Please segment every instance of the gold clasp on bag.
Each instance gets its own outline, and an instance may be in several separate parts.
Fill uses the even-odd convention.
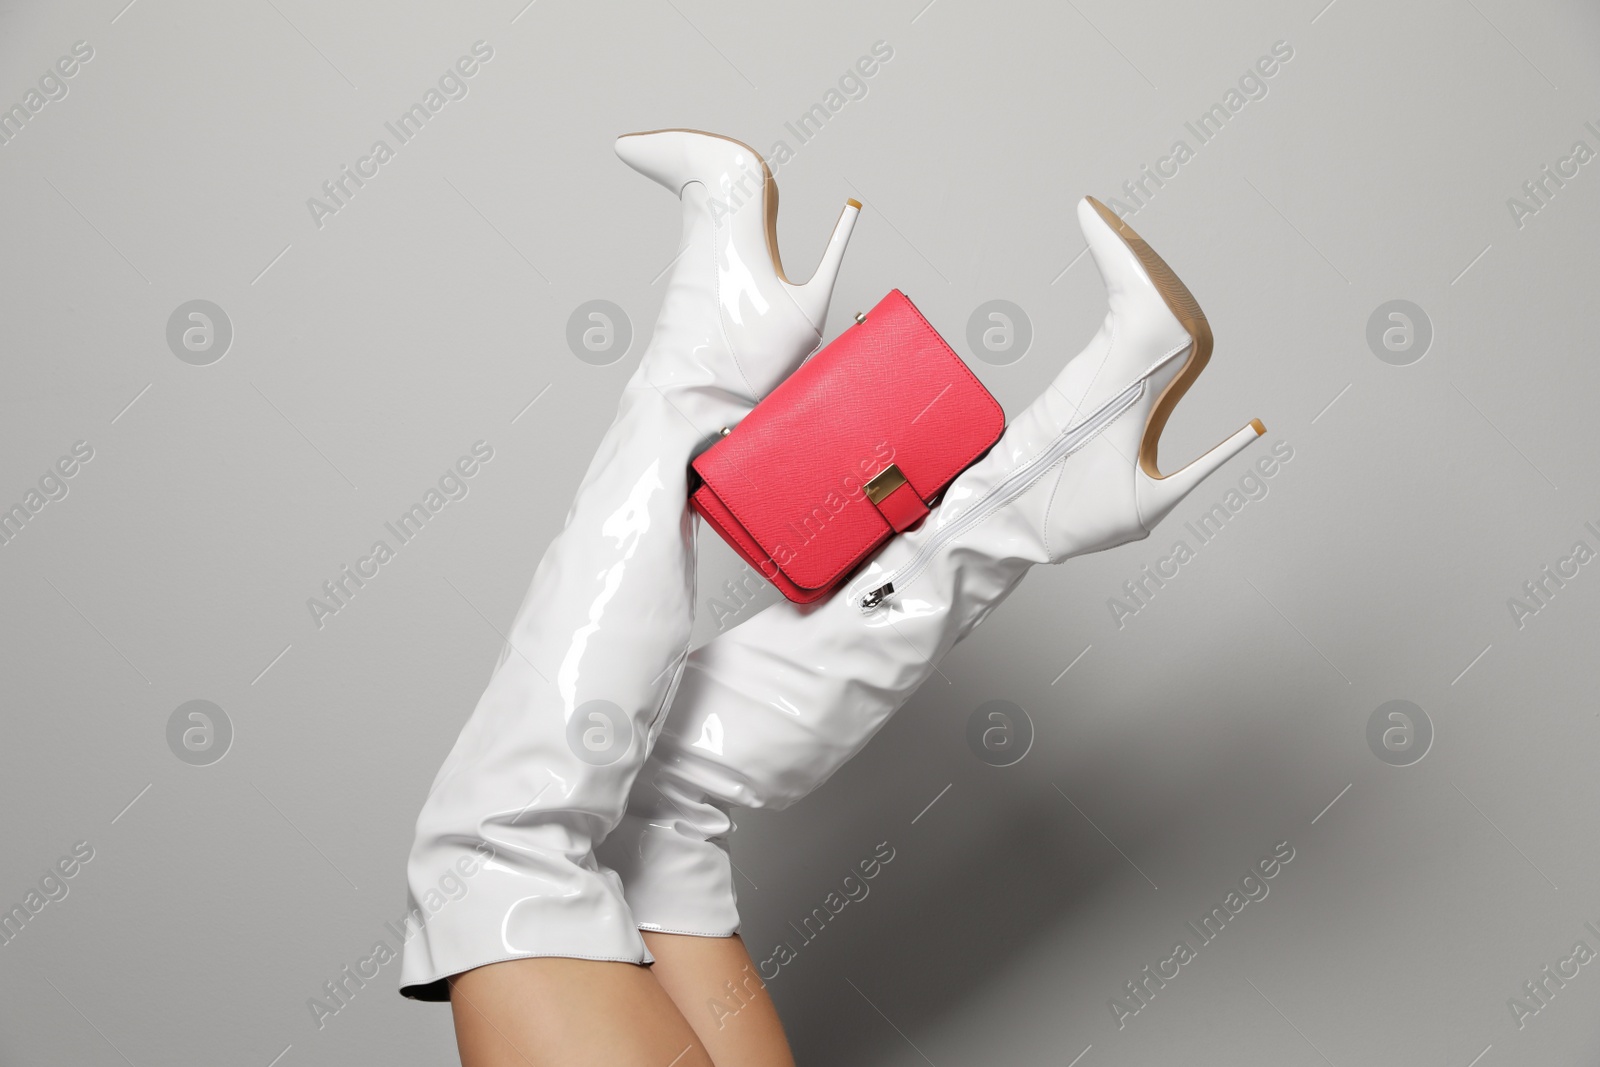
[[[907,480],[896,464],[891,464],[864,484],[864,490],[869,500],[875,505],[880,503],[903,485],[907,484]]]

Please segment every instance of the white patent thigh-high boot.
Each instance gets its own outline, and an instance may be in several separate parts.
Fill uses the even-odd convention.
[[[615,875],[596,863],[591,847],[621,819],[629,789],[679,680],[693,622],[694,526],[686,505],[690,457],[786,377],[819,343],[832,287],[860,205],[846,206],[812,281],[797,286],[785,279],[771,240],[777,189],[758,154],[736,141],[692,131],[670,130],[620,137],[617,154],[682,199],[683,241],[653,334],[573,502],[564,527],[542,557],[490,682],[441,768],[419,816],[408,865],[409,905],[401,987],[408,997],[446,999],[445,977],[496,961],[535,955],[642,962],[650,960]]]
[[[783,808],[812,791],[856,753],[932,672],[937,661],[1011,592],[1030,568],[1141,539],[1201,481],[1265,431],[1255,420],[1183,470],[1163,477],[1156,468],[1156,442],[1169,413],[1206,363],[1212,346],[1209,328],[1192,296],[1142,239],[1098,202],[1088,198],[1079,205],[1079,221],[1109,293],[1109,311],[1098,333],[1044,394],[1011,423],[993,450],[954,482],[920,528],[894,541],[833,599],[808,609],[781,602],[693,652],[661,737],[630,798],[628,816],[603,847],[602,857],[623,876],[629,904],[644,929],[725,937],[739,927],[727,847],[733,806]]]

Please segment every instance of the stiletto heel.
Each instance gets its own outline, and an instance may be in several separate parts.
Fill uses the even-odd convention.
[[[1137,494],[1141,521],[1147,529],[1154,526],[1207,477],[1266,431],[1258,418],[1179,471],[1167,476],[1160,472],[1158,460],[1159,439],[1173,410],[1209,362],[1214,344],[1210,325],[1193,294],[1164,260],[1127,223],[1094,197],[1085,197],[1085,201],[1131,251],[1168,310],[1189,337],[1188,357],[1159,395],[1149,413],[1139,444]]]
[[[1186,466],[1170,475],[1152,477],[1141,467],[1138,472],[1136,493],[1140,519],[1145,528],[1153,528],[1202,482],[1265,433],[1265,426],[1259,419],[1255,419]]]
[[[850,591],[857,609],[869,615],[914,582],[954,544],[991,547],[996,553],[1019,552],[1016,529],[1031,526],[1037,539],[1035,562],[1059,562],[1071,555],[1101,550],[1144,537],[1198,484],[1265,431],[1259,419],[1169,478],[1159,472],[1155,451],[1169,414],[1208,360],[1213,342],[1209,325],[1190,291],[1141,237],[1094,198],[1084,198],[1078,209],[1080,226],[1107,288],[1109,310],[1099,332],[1037,401],[1013,420],[994,449],[955,483],[966,491],[946,498],[937,522],[927,523],[916,549],[898,567],[868,568]],[[985,530],[1008,529],[988,542]]]
[[[741,141],[697,130],[674,128],[625,135],[617,139],[616,152],[626,163],[686,201],[702,200],[715,232],[718,290],[727,336],[756,400],[784,379],[797,363],[771,357],[770,352],[791,350],[795,336],[808,335],[802,358],[820,343],[833,288],[861,205],[851,198],[842,212],[818,267],[806,283],[792,283],[783,270],[777,238],[778,186],[761,155]],[[785,314],[772,313],[787,305]]]
[[[862,206],[859,201],[849,198],[841,212],[826,248],[812,276],[804,283],[793,283],[783,278],[792,298],[808,320],[821,330],[849,240],[860,214]],[[774,239],[769,235],[769,241],[775,245]]]

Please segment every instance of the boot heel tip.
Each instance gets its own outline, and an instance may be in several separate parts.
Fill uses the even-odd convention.
[[[1252,419],[1250,425],[1255,431],[1258,437],[1266,434],[1266,428],[1260,419]]]
[[[847,205],[861,211],[863,205],[857,200],[853,198],[847,198]]]

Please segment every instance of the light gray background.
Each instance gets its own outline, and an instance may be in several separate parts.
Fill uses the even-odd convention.
[[[1115,196],[1281,39],[1294,57],[1131,221],[1186,279],[1210,315],[1218,351],[1163,441],[1170,464],[1259,415],[1295,458],[1122,629],[1106,603],[1249,470],[1243,459],[1206,485],[1149,541],[1034,575],[849,768],[793,812],[743,815],[735,846],[747,938],[759,959],[882,841],[896,858],[771,985],[802,1062],[818,1064],[1586,1064],[1600,1054],[1600,965],[1589,965],[1520,1029],[1506,1001],[1600,926],[1595,760],[1600,565],[1588,564],[1519,629],[1507,601],[1600,523],[1593,398],[1600,386],[1593,332],[1600,163],[1590,163],[1519,229],[1505,202],[1581,139],[1600,149],[1600,12],[1575,0],[1178,4],[908,2],[760,7],[686,0],[316,4],[300,0],[11,3],[0,21],[0,104],[11,106],[79,39],[95,56],[0,154],[4,387],[0,394],[0,504],[11,506],[79,439],[95,456],[0,554],[4,619],[1,904],[12,907],[79,840],[95,856],[0,954],[0,1060],[7,1064],[426,1064],[453,1057],[448,1008],[402,1001],[395,963],[319,1030],[306,1004],[404,911],[403,861],[425,788],[485,682],[501,638],[649,333],[678,231],[676,204],[613,158],[618,133],[684,125],[797,149],[780,171],[782,252],[806,275],[845,196],[865,201],[829,331],[897,285],[957,344],[975,307],[1002,298],[1025,308],[1036,337],[1019,362],[972,365],[1011,413],[1025,405],[1096,328],[1105,299],[1072,217],[1079,195]],[[495,450],[469,489],[320,630],[305,604],[479,439]],[[320,230],[304,203],[481,38],[495,57]],[[1281,840],[1296,858],[1122,1029],[1109,1004]],[[595,368],[567,350],[567,316],[591,298],[617,302],[639,335],[624,359]],[[994,769],[966,746],[968,716],[987,700],[1015,701],[1038,731],[1024,761]],[[219,363],[192,367],[167,349],[168,315],[196,297],[225,308],[236,336]],[[1392,367],[1367,347],[1367,318],[1392,298],[1420,304],[1436,334],[1424,359]],[[235,736],[221,762],[191,767],[168,750],[167,718],[193,698],[223,707]],[[1368,717],[1393,698],[1416,702],[1436,732],[1420,763],[1388,766],[1367,745]],[[880,39],[895,55],[808,145],[784,130]],[[704,607],[738,567],[714,537],[702,537]]]

